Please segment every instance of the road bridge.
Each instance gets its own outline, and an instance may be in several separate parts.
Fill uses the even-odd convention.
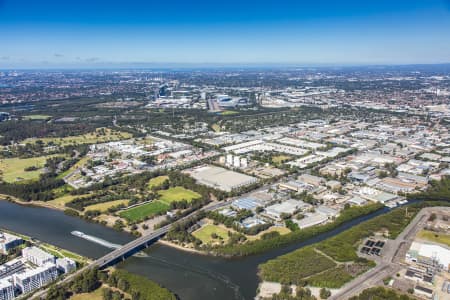
[[[116,249],[102,257],[97,259],[88,265],[67,276],[56,284],[59,285],[69,282],[82,273],[92,268],[97,267],[100,269],[115,265],[152,244],[167,233],[173,225],[188,219],[200,211],[209,212],[231,204],[232,200],[221,202],[211,203],[198,211],[195,211],[188,215],[170,224],[153,231],[130,242]],[[30,299],[41,299],[45,297],[48,289],[36,292]]]

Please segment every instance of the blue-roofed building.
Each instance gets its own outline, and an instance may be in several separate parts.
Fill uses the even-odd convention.
[[[262,219],[258,217],[249,217],[241,221],[241,226],[247,229],[254,227],[254,226],[266,224],[267,222]]]
[[[254,210],[259,206],[261,206],[261,204],[260,200],[250,197],[243,197],[245,198],[240,198],[235,200],[231,205],[231,207],[237,210]]]

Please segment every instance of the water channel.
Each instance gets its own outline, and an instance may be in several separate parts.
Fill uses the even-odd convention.
[[[225,300],[240,299],[249,300],[254,298],[258,284],[257,267],[261,263],[309,244],[314,243],[339,233],[355,225],[389,211],[385,208],[372,214],[355,219],[327,233],[319,235],[304,242],[299,242],[259,255],[241,258],[227,259],[196,254],[180,250],[157,243],[146,250],[148,257],[132,257],[117,266],[131,272],[145,276],[166,287],[179,296],[182,300],[201,300],[206,299]],[[72,235],[72,231],[77,230],[116,244],[124,244],[132,240],[133,236],[97,224],[91,223],[76,217],[67,216],[63,212],[39,207],[22,206],[5,201],[0,201],[0,228],[5,228],[72,251],[91,258],[97,258],[111,251],[110,249]]]

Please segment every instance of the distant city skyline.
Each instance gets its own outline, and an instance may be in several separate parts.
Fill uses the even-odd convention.
[[[180,66],[211,65],[341,65],[450,63],[450,0],[375,1],[371,2],[349,0],[345,1],[275,1],[271,0],[249,1],[230,0],[225,2],[207,1],[187,1],[175,0],[170,2],[152,1],[81,0],[68,2],[44,0],[40,1],[0,0],[0,68],[47,68],[110,67]]]

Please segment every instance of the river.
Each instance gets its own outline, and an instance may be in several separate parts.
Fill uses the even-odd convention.
[[[258,284],[257,271],[257,266],[261,263],[309,244],[314,243],[339,233],[355,225],[389,211],[385,208],[372,214],[355,219],[327,233],[319,235],[304,242],[296,243],[258,255],[242,258],[228,259],[201,255],[183,251],[157,243],[146,250],[148,257],[132,257],[117,266],[131,272],[145,276],[166,287],[178,295],[183,300],[209,299],[222,300],[242,299],[249,300],[254,298]],[[103,239],[116,244],[124,244],[134,239],[131,235],[108,228],[101,225],[88,222],[76,217],[67,216],[62,212],[46,208],[23,206],[5,201],[0,201],[0,228],[5,228],[15,232],[30,236],[91,258],[98,258],[112,250],[72,235],[71,231],[77,230]]]

